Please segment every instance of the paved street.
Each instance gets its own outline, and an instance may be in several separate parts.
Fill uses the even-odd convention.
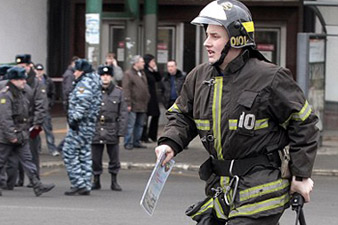
[[[40,225],[44,224],[53,225],[67,224],[74,225],[130,225],[151,225],[195,224],[192,220],[184,215],[185,210],[190,204],[203,199],[203,192],[204,184],[198,179],[196,171],[186,171],[182,173],[175,171],[171,174],[164,189],[156,210],[152,217],[148,216],[139,205],[141,196],[151,171],[138,169],[122,170],[119,176],[120,183],[123,188],[123,192],[113,192],[109,190],[109,184],[110,178],[106,171],[102,179],[103,189],[99,191],[93,191],[90,196],[66,196],[62,193],[69,188],[69,183],[64,168],[45,168],[42,172],[42,180],[45,182],[53,182],[57,185],[54,190],[38,198],[35,197],[31,189],[27,188],[18,188],[13,191],[4,191],[0,201],[0,211],[1,225]],[[312,196],[312,202],[306,205],[304,209],[306,218],[308,224],[313,224],[338,225],[338,196],[336,192],[338,184],[338,177],[314,176],[316,188]],[[294,224],[295,218],[295,213],[289,209],[283,217],[281,221],[281,225],[285,225]]]
[[[204,198],[204,183],[199,180],[197,171],[198,167],[208,156],[201,146],[198,137],[188,146],[190,147],[175,158],[176,166],[169,178],[165,187],[154,215],[150,218],[140,206],[139,202],[155,161],[154,147],[155,143],[147,144],[148,149],[136,149],[128,152],[120,145],[120,156],[122,164],[122,169],[118,179],[124,192],[112,192],[109,188],[110,179],[106,169],[102,178],[103,189],[99,191],[93,191],[91,196],[68,197],[63,194],[69,187],[69,183],[61,157],[52,157],[47,152],[43,132],[42,135],[42,143],[43,149],[41,154],[42,180],[47,183],[52,182],[56,184],[56,188],[51,192],[44,195],[39,198],[35,197],[31,189],[27,188],[18,188],[14,191],[3,191],[3,195],[0,199],[0,211],[1,225],[40,225],[44,224],[53,225],[67,224],[74,225],[91,225],[95,224],[124,225],[135,224],[142,225],[159,224],[163,225],[184,224],[195,224],[191,219],[185,216],[184,212],[189,205]],[[304,210],[306,218],[308,224],[319,224],[338,225],[338,197],[336,193],[338,184],[337,170],[338,166],[338,132],[330,132],[325,134],[323,147],[319,149],[314,171],[315,189],[312,195],[312,202],[306,205]],[[58,117],[53,119],[57,144],[62,139],[66,131],[65,118]],[[281,219],[281,225],[295,224],[295,213],[289,209]],[[104,166],[107,167],[108,158],[104,153]]]

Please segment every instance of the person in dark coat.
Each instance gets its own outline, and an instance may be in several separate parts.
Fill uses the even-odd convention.
[[[106,146],[109,159],[109,165],[108,170],[111,175],[111,190],[116,191],[122,191],[122,189],[117,182],[117,175],[120,169],[119,150],[119,137],[124,136],[126,129],[128,112],[127,109],[127,105],[124,99],[122,88],[114,84],[113,80],[114,70],[112,66],[101,65],[98,69],[98,73],[101,77],[102,85],[102,100],[100,112],[96,124],[96,129],[92,144],[92,156],[93,164],[92,164],[94,179],[92,186],[92,190],[96,190],[101,188],[100,177],[103,171],[102,166],[102,156],[105,145]]]
[[[148,83],[148,88],[150,95],[150,99],[148,104],[147,113],[148,118],[151,117],[150,123],[148,128],[148,119],[146,119],[144,129],[143,127],[142,141],[146,142],[146,143],[150,142],[149,138],[151,141],[156,142],[157,140],[158,124],[160,115],[160,111],[159,106],[157,95],[157,87],[156,82],[160,82],[161,80],[161,76],[159,72],[158,71],[154,56],[150,54],[145,54],[147,55],[144,55],[145,66],[144,67],[144,71],[146,75]]]
[[[42,125],[42,127],[45,133],[47,146],[49,152],[52,156],[56,156],[60,155],[56,148],[55,143],[55,138],[53,132],[52,119],[50,113],[50,109],[51,111],[53,104],[54,106],[55,94],[55,85],[51,78],[46,74],[45,73],[44,66],[41,64],[36,64],[35,67],[36,76],[39,80],[45,87],[47,95],[48,103],[48,110],[47,110],[45,119]]]
[[[8,80],[5,87],[1,89],[0,94],[0,167],[0,171],[2,171],[7,161],[10,154],[15,154],[19,159],[24,169],[32,184],[35,195],[38,196],[53,189],[55,185],[51,184],[46,185],[41,183],[36,165],[33,163],[31,151],[30,151],[28,142],[29,136],[29,125],[30,127],[29,114],[30,104],[29,100],[25,97],[23,92],[25,88],[26,80],[27,76],[24,68],[14,67],[8,70],[7,75]],[[0,197],[1,195],[1,188],[0,190]],[[0,187],[3,187],[2,183]]]
[[[146,118],[147,107],[149,102],[150,96],[148,89],[148,84],[146,76],[143,71],[144,67],[144,59],[140,55],[132,56],[131,63],[132,67],[125,72],[122,83],[123,87],[125,100],[128,106],[128,125],[124,140],[124,146],[126,150],[131,150],[134,148],[147,148],[140,143],[142,135],[144,122]]]
[[[178,69],[177,68],[177,64],[175,60],[169,60],[167,63],[167,72],[162,79],[161,83],[162,95],[162,101],[165,108],[168,109],[172,106],[179,95],[185,80],[185,75]]]
[[[36,166],[39,175],[40,163],[40,159],[39,154],[41,151],[41,139],[39,133],[42,129],[42,125],[46,116],[48,108],[48,101],[46,93],[46,89],[44,85],[38,79],[32,67],[31,54],[20,54],[14,57],[18,67],[21,67],[25,69],[27,76],[26,82],[32,90],[33,94],[33,100],[30,105],[30,110],[29,121],[31,125],[30,128],[29,144],[32,155],[32,159]],[[8,180],[15,181],[17,176],[15,172],[18,167],[19,169],[19,177],[16,186],[23,186],[24,180],[24,172],[23,168],[21,164],[16,165],[16,164],[9,163],[7,169]],[[32,187],[31,182],[27,187]]]

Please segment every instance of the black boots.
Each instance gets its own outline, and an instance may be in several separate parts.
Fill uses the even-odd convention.
[[[48,192],[54,188],[56,186],[53,184],[42,184],[39,180],[39,182],[34,183],[33,188],[34,192],[37,197],[46,192]]]
[[[94,175],[94,179],[92,185],[92,190],[97,190],[101,189],[100,179],[100,175]]]
[[[122,189],[118,183],[117,182],[117,174],[111,174],[111,190],[116,191],[122,191]]]
[[[85,188],[71,188],[68,192],[67,190],[64,194],[69,196],[82,195],[90,195],[90,191],[88,190],[84,187]]]

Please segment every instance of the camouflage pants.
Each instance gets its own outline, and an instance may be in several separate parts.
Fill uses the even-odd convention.
[[[70,129],[69,130],[65,139],[63,150],[63,157],[65,165],[70,181],[72,188],[86,188],[87,190],[91,190],[92,163],[91,150],[91,146],[92,138],[94,133],[92,129],[84,129],[80,127],[80,130],[77,132]]]

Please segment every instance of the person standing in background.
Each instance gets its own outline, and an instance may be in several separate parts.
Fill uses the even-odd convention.
[[[154,56],[150,54],[145,54],[144,57],[145,64],[144,68],[144,72],[146,75],[148,84],[148,88],[150,95],[150,99],[148,104],[147,113],[147,117],[149,117],[145,120],[145,124],[143,130],[142,139],[145,143],[149,143],[150,141],[157,142],[158,124],[160,115],[160,111],[159,106],[157,95],[157,87],[156,83],[161,81],[161,76],[159,72],[158,71],[157,65],[155,61],[155,57]],[[150,122],[148,125],[148,119],[150,116]]]
[[[58,156],[59,154],[55,145],[55,138],[53,132],[52,119],[50,113],[51,108],[54,104],[55,96],[55,87],[54,83],[51,78],[47,75],[45,73],[44,66],[41,64],[36,64],[35,67],[36,76],[40,82],[44,85],[46,90],[48,102],[48,110],[47,110],[45,119],[42,125],[42,127],[45,133],[47,146],[49,153],[53,156]]]
[[[110,66],[112,67],[114,71],[113,82],[114,84],[119,86],[122,87],[123,74],[123,70],[121,68],[118,64],[114,53],[108,53],[106,56],[105,60],[105,65]]]
[[[143,71],[144,67],[144,59],[140,55],[132,56],[131,63],[132,67],[125,72],[123,79],[123,89],[126,102],[128,106],[128,125],[126,134],[124,140],[124,148],[127,150],[131,150],[134,148],[145,148],[147,147],[141,144],[141,138],[144,124],[146,117],[147,108],[150,97],[148,89],[148,85],[146,76]]]
[[[167,63],[167,72],[163,77],[161,82],[162,96],[162,101],[164,105],[165,108],[168,109],[172,106],[177,98],[180,94],[185,78],[184,74],[178,69],[177,68],[177,64],[175,60],[169,60]]]
[[[123,191],[117,181],[117,175],[120,169],[119,150],[119,137],[123,137],[126,131],[127,117],[128,115],[127,106],[124,99],[122,88],[115,85],[113,81],[114,72],[113,67],[102,65],[98,67],[98,74],[100,75],[102,83],[102,100],[100,112],[96,124],[96,129],[94,137],[93,136],[92,147],[93,173],[94,177],[92,186],[92,190],[97,190],[101,188],[100,177],[103,171],[102,164],[102,156],[105,145],[106,147],[109,158],[109,163],[108,170],[111,175],[111,190],[116,191]]]

